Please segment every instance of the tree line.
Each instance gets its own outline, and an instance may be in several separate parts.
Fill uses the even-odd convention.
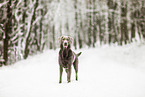
[[[0,60],[0,64],[5,64],[5,65],[14,63],[22,59],[26,59],[30,55],[36,54],[37,52],[41,52],[45,49],[55,49],[59,47],[58,38],[62,35],[68,35],[74,38],[73,46],[75,49],[82,48],[86,46],[91,47],[96,47],[97,45],[110,44],[115,43],[119,45],[130,43],[136,40],[144,40],[145,36],[145,0],[1,0],[0,3]]]

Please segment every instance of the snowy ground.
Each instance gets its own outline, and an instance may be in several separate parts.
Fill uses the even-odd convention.
[[[73,69],[72,74],[72,82],[67,84],[66,77],[66,72],[63,73],[63,83],[59,85],[59,75],[58,54],[58,50],[54,51],[50,50],[32,57],[29,57],[29,59],[18,62],[16,64],[9,66],[0,68],[0,97],[145,97],[145,44],[133,44],[131,45],[122,47],[118,47],[113,46],[109,47],[100,47],[92,49],[84,49],[76,51],[77,52],[81,51],[83,52],[79,59],[80,60],[79,65],[79,81],[75,81],[75,74]]]

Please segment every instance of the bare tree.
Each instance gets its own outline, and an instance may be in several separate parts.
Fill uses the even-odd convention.
[[[36,2],[33,9],[32,13],[32,17],[31,17],[29,26],[27,32],[26,36],[26,40],[24,52],[24,59],[26,59],[28,57],[30,49],[29,50],[30,42],[32,40],[30,40],[32,25],[33,27],[33,23],[35,19],[36,8],[38,7],[38,0],[36,0]]]
[[[126,19],[127,15],[127,2],[122,1],[121,4],[122,8],[121,6],[121,22],[122,20],[121,25],[121,46],[124,39],[124,41],[126,45],[129,38],[128,37],[128,32],[127,21],[127,17]]]
[[[10,36],[9,36],[12,32],[12,11],[11,6],[12,2],[13,1],[9,0],[7,4],[7,19],[5,27],[5,32],[4,45],[4,60],[5,60],[4,64],[7,65],[8,60],[8,56],[9,44],[10,40],[9,42],[10,38]]]

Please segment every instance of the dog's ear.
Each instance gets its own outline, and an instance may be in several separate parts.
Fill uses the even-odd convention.
[[[61,40],[63,36],[62,36],[58,38],[59,42],[60,44],[61,42]]]
[[[71,38],[70,36],[70,42],[72,45],[73,40],[72,36]]]

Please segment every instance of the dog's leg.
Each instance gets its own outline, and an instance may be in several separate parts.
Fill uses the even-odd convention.
[[[67,78],[68,84],[71,80],[71,68],[70,66],[68,70],[67,68]]]
[[[62,83],[62,77],[63,69],[60,65],[60,76],[59,83]]]
[[[73,64],[75,70],[76,76],[76,80],[78,80],[78,58],[76,58],[75,62]]]

